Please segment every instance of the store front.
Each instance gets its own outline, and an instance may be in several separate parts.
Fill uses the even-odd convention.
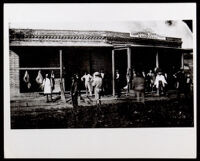
[[[125,84],[125,77],[127,68],[133,68],[136,70],[148,72],[151,68],[152,71],[156,67],[161,68],[164,72],[169,73],[173,70],[177,70],[184,65],[183,53],[191,52],[191,50],[185,50],[180,47],[182,43],[181,39],[175,38],[166,39],[157,37],[144,37],[137,36],[141,33],[132,38],[129,33],[122,33],[103,31],[105,32],[79,31],[74,32],[70,31],[38,30],[13,29],[10,33],[11,38],[10,45],[10,79],[11,93],[16,94],[30,92],[41,92],[35,80],[40,69],[43,77],[48,73],[54,70],[56,86],[54,92],[60,92],[60,81],[63,80],[64,88],[65,91],[69,91],[71,83],[71,77],[75,72],[82,76],[86,70],[92,75],[94,72],[102,70],[105,72],[108,77],[108,83],[112,94],[115,95],[115,84],[114,79],[115,70],[118,69],[122,75]],[[26,70],[29,74],[30,78],[31,88],[27,88],[27,87],[23,80]],[[82,85],[81,89],[84,89],[83,83]]]

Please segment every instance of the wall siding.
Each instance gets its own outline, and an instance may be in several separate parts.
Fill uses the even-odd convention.
[[[10,91],[11,97],[19,94],[20,83],[19,82],[19,55],[11,50],[10,49],[9,56],[9,63],[10,71],[9,69],[10,73]]]

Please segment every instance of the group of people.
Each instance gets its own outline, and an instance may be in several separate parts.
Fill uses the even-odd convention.
[[[121,90],[124,89],[126,90],[126,94],[127,96],[130,91],[130,89],[133,89],[138,101],[144,101],[145,92],[156,93],[157,96],[166,95],[166,93],[168,85],[168,81],[172,81],[173,80],[174,81],[169,83],[173,84],[177,91],[177,95],[179,99],[182,92],[183,93],[187,99],[189,97],[192,81],[190,74],[191,73],[185,73],[185,72],[182,67],[179,71],[172,74],[173,79],[171,80],[168,79],[168,74],[164,72],[163,73],[161,69],[157,68],[153,69],[155,70],[149,70],[148,74],[143,71],[136,71],[133,69],[128,68],[127,70],[126,77],[126,86],[124,87],[121,86],[122,79],[118,69],[117,71],[116,69],[115,78],[115,89],[118,99],[121,95]]]
[[[72,77],[71,91],[72,103],[74,107],[77,106],[78,106],[78,97],[79,95],[81,99],[80,86],[81,82],[79,81],[83,81],[85,86],[86,91],[86,95],[91,97],[94,90],[95,98],[97,105],[101,104],[101,103],[100,99],[102,94],[103,88],[102,88],[104,76],[104,74],[101,70],[101,72],[95,72],[92,77],[87,71],[79,80],[79,78],[78,74],[74,74]]]
[[[118,69],[115,72],[115,87],[116,97],[119,98],[122,92],[122,89],[126,90],[126,94],[127,96],[132,88],[138,101],[144,102],[145,92],[154,93],[159,96],[161,95],[165,95],[167,88],[169,79],[167,78],[169,77],[167,73],[162,72],[162,70],[158,68],[151,70],[147,73],[143,71],[137,71],[133,69],[128,68],[126,73],[126,77],[122,77]],[[91,96],[94,92],[96,102],[98,105],[101,104],[101,96],[106,93],[107,88],[106,87],[107,82],[105,78],[106,76],[103,70],[98,71],[100,72],[94,72],[93,76],[86,72],[80,78],[78,74],[73,74],[71,78],[71,85],[70,90],[72,101],[73,107],[78,106],[78,95],[82,100],[81,93],[81,84],[83,83],[85,88],[87,97]],[[180,98],[181,93],[184,93],[185,97],[188,98],[191,90],[192,81],[190,73],[185,73],[185,71],[181,68],[178,72],[174,72],[172,75],[174,81],[174,85],[177,91],[178,98]],[[46,74],[44,80],[42,75],[40,69],[37,76],[35,80],[37,83],[39,88],[44,91],[48,103],[49,101],[49,95],[52,102],[52,92],[55,88],[55,76],[53,71]],[[29,89],[31,86],[29,75],[27,71],[26,71],[23,79],[27,86]],[[125,88],[123,82],[126,78],[126,83]]]

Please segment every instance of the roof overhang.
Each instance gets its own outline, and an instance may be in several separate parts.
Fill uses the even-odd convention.
[[[159,46],[145,45],[141,45],[125,44],[121,45],[123,44],[115,44],[114,47],[114,49],[118,50],[119,49],[126,49],[130,47],[131,48],[151,48],[161,50],[165,49],[166,50],[174,50],[186,53],[192,53],[193,51],[194,50],[190,48],[184,49],[186,48],[179,48],[173,47]]]
[[[161,39],[160,37],[154,35],[152,36],[148,32],[147,36],[137,36],[137,35],[134,37],[127,33],[108,31],[87,31],[65,30],[42,30],[20,29],[10,29],[10,46],[85,46],[114,47],[116,43],[117,44],[122,45],[128,45],[130,44],[134,46],[141,45],[145,46],[146,45],[172,47],[181,47],[182,42],[181,39],[175,38],[165,37]]]

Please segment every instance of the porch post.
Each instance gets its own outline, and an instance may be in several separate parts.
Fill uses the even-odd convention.
[[[114,58],[115,60],[114,53],[114,48],[112,51],[112,86],[113,96],[115,96],[115,61]]]
[[[62,82],[62,76],[63,70],[62,72],[63,68],[62,65],[63,67],[62,60],[62,50],[59,50],[59,54],[60,62],[60,78]]]
[[[184,68],[184,53],[181,53],[181,68]]]
[[[130,70],[131,66],[131,48],[129,48],[131,47],[127,48],[127,68],[129,68]]]
[[[65,92],[64,87],[62,76],[63,72],[62,69],[63,71],[62,57],[62,50],[59,50],[60,66],[60,85],[61,95],[61,99],[64,103],[65,101],[66,103],[65,96],[64,90]]]
[[[157,51],[156,54],[156,67],[159,68],[159,56]]]

